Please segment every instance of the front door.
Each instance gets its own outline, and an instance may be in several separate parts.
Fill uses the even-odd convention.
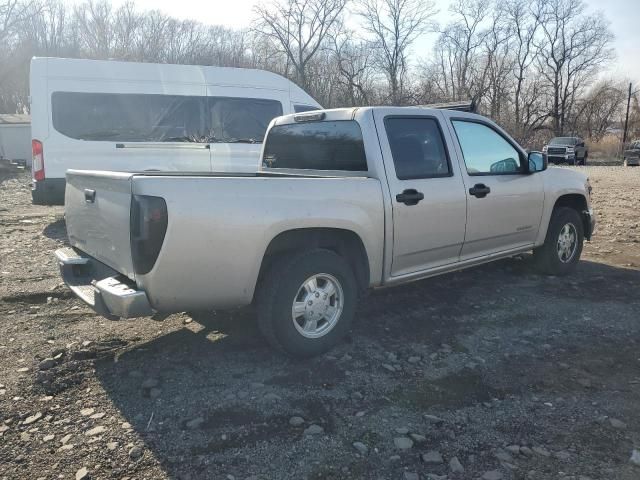
[[[538,174],[523,173],[525,158],[523,153],[502,133],[489,124],[474,120],[453,118],[451,122],[454,133],[458,140],[459,155],[463,160],[462,168],[468,205],[466,234],[460,260],[462,261],[490,254],[532,246],[536,238],[542,214],[544,198],[543,177]]]
[[[374,113],[378,131],[387,133],[379,136],[392,200],[393,228],[393,252],[391,276],[399,276],[418,272],[457,262],[464,238],[466,215],[466,199],[459,169],[453,167],[441,126],[442,117],[438,115],[421,116],[387,115],[379,111]]]

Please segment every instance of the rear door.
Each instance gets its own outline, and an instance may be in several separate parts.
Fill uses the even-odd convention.
[[[468,205],[466,234],[461,255],[461,261],[496,253],[532,246],[536,238],[542,215],[544,196],[543,179],[541,175],[524,173],[525,154],[507,135],[492,124],[474,117],[458,117],[452,112],[445,112],[451,120],[451,129],[457,140],[456,147],[460,158]]]
[[[134,270],[131,257],[130,236],[131,180],[133,175],[129,173],[115,172],[70,172],[67,176],[67,183],[65,197],[65,208],[66,226],[70,244],[134,280]]]
[[[451,161],[440,111],[430,115],[405,115],[402,109],[392,110],[374,110],[374,116],[382,150],[387,178],[392,200],[393,228],[393,256],[391,270],[392,277],[415,273],[457,262],[464,239],[466,216],[466,201],[462,179],[456,162]]]
[[[263,140],[268,126],[272,119],[285,113],[283,106],[289,104],[288,92],[276,90],[208,85],[207,90],[208,99],[206,114],[206,118],[211,140],[210,148],[212,171],[217,172],[254,172],[258,169]]]

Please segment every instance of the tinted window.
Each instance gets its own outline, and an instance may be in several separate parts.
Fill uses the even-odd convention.
[[[273,118],[282,114],[281,102],[272,100],[239,98],[137,94],[55,92],[52,96],[53,127],[59,132],[69,137],[82,140],[176,142],[206,142],[261,141],[269,123]]]
[[[267,128],[272,119],[283,114],[280,102],[274,100],[214,97],[208,97],[208,112],[210,116],[208,124],[210,128],[211,141],[228,142],[262,142]]]
[[[410,179],[449,176],[450,172],[447,156],[440,131],[436,120],[428,118],[386,118],[385,125],[397,176],[400,179]]]
[[[483,124],[465,121],[452,121],[462,150],[467,170],[470,175],[492,173],[496,174],[507,173],[519,173],[521,169],[519,152],[503,137],[491,128]]]
[[[319,110],[319,108],[314,106],[296,104],[295,106],[294,104],[294,112],[296,113],[300,113],[304,112],[311,111]]]
[[[325,122],[309,122],[276,126],[271,129],[266,140],[263,163],[264,167],[275,168],[361,171],[367,171],[367,166],[361,130],[356,121],[327,121]]]
[[[549,142],[551,143],[549,144],[569,146],[574,145],[579,142],[577,141],[579,140],[574,137],[555,137]]]

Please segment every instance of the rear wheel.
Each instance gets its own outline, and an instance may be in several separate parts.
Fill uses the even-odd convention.
[[[539,268],[542,272],[553,275],[564,275],[570,273],[575,267],[581,255],[584,239],[582,219],[577,211],[568,207],[558,207],[552,214],[544,245],[534,250],[534,257]]]
[[[357,296],[357,284],[354,274],[344,259],[332,251],[323,249],[317,249],[298,253],[286,258],[281,257],[260,282],[257,299],[258,321],[261,331],[271,345],[291,355],[305,357],[317,355],[330,349],[340,341],[350,328],[355,311]]]

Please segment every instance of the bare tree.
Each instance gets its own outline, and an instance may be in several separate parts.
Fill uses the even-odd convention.
[[[353,36],[353,32],[345,32],[332,38],[336,64],[338,71],[338,81],[345,90],[346,98],[346,104],[353,106],[370,104],[374,81],[373,77],[372,56],[370,53],[369,45],[365,42],[361,42],[357,43],[352,40]]]
[[[502,8],[507,22],[511,25],[513,36],[513,51],[514,61],[512,71],[512,75],[514,79],[514,86],[511,95],[513,106],[513,133],[519,140],[526,140],[537,127],[538,129],[548,116],[548,109],[541,107],[545,104],[539,100],[543,89],[536,75],[528,75],[531,71],[536,58],[537,51],[534,45],[534,40],[539,31],[540,23],[540,16],[532,13],[526,0],[512,0],[504,3]]]
[[[488,106],[487,110],[490,116],[497,121],[504,121],[503,114],[509,105],[505,100],[508,96],[508,90],[510,90],[511,73],[513,68],[512,42],[513,30],[506,19],[501,5],[498,5],[492,13],[490,25],[484,35],[483,48],[484,66],[481,70],[481,76],[484,80],[481,94],[487,97]]]
[[[433,66],[438,72],[438,78],[436,82],[443,94],[450,100],[459,100],[468,99],[479,100],[484,91],[485,79],[483,69],[484,62],[482,48],[490,31],[482,28],[483,23],[491,11],[489,0],[458,0],[449,7],[454,20],[441,31],[435,47],[435,58]]]
[[[32,5],[31,2],[23,2],[19,0],[0,0],[0,45],[7,41],[9,37],[15,34],[18,27],[26,18],[28,15],[29,10]]]
[[[572,130],[579,132],[587,138],[594,141],[598,141],[602,139],[610,128],[618,121],[627,97],[627,92],[626,88],[627,82],[623,81],[617,83],[610,79],[604,79],[595,84],[577,103],[576,111],[571,121]]]
[[[91,58],[102,59],[113,58],[115,33],[113,26],[113,10],[111,4],[104,0],[88,0],[87,2],[77,6],[74,11],[74,18],[80,42],[83,49]]]
[[[431,17],[436,13],[435,4],[429,0],[357,0],[358,7],[357,12],[361,18],[365,29],[371,37],[371,45],[375,53],[375,60],[386,76],[389,86],[389,93],[391,104],[404,104],[404,84],[408,69],[408,57],[409,49],[419,36],[433,29],[434,25]]]
[[[258,17],[254,27],[256,32],[265,38],[270,40],[284,53],[294,69],[296,79],[303,89],[309,87],[308,70],[309,63],[322,47],[328,35],[338,23],[346,4],[346,0],[277,0],[269,7],[262,5],[256,7],[255,12]]]
[[[607,21],[600,14],[584,16],[584,5],[581,0],[537,0],[536,18],[540,26],[542,35],[536,42],[539,71],[549,84],[552,91],[553,100],[551,114],[553,122],[553,130],[556,135],[562,135],[565,130],[565,122],[570,116],[577,97],[592,80],[599,67],[612,58],[613,53],[610,47],[613,37]]]
[[[341,15],[348,0],[279,0],[257,9],[254,27],[247,31],[173,18],[157,11],[139,11],[132,0],[113,8],[108,0],[81,0],[73,5],[64,0],[0,0],[0,26],[4,40],[0,45],[0,111],[13,112],[27,110],[29,63],[32,55],[80,58],[110,58],[149,62],[185,63],[266,69],[291,78],[327,107],[387,103],[407,104],[472,98],[478,102],[481,112],[494,117],[525,145],[536,142],[550,130],[571,131],[596,139],[619,120],[617,85],[610,81],[594,83],[597,71],[610,56],[610,37],[605,20],[586,15],[578,0],[452,0],[450,20],[441,29],[431,58],[417,69],[410,65],[410,53],[417,38],[432,27],[433,4],[411,0],[354,0],[367,34],[365,39],[357,39],[354,33],[343,29]],[[636,98],[630,116],[631,128],[640,124]]]

